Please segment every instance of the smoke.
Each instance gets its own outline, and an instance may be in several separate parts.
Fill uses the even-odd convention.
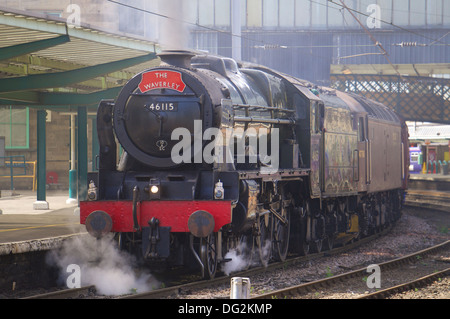
[[[164,18],[162,17],[159,19],[160,23],[159,42],[164,50],[183,49],[188,49],[189,37],[189,30],[188,26],[185,22],[187,19],[186,10],[183,9],[186,1],[180,0],[158,0],[159,13],[170,18]]]
[[[230,275],[232,273],[245,270],[249,267],[257,266],[261,266],[262,264],[260,260],[258,248],[252,250],[244,243],[240,243],[236,248],[232,248],[225,256],[225,259],[231,259],[223,264],[221,269],[226,276]],[[268,256],[271,252],[272,244],[270,240],[266,240],[262,248],[262,252],[264,256]]]
[[[69,268],[70,265],[79,265],[81,286],[95,285],[98,293],[104,295],[119,295],[133,293],[140,293],[152,290],[152,288],[161,286],[151,274],[143,272],[139,274],[135,272],[135,259],[127,253],[119,250],[111,235],[99,240],[97,240],[90,236],[81,236],[65,241],[60,249],[51,252],[47,257],[47,263],[60,269],[59,279],[61,284],[65,284],[70,273]]]
[[[252,256],[249,254],[242,254],[242,251],[246,251],[247,249],[246,245],[242,243],[241,247],[231,249],[225,256],[225,259],[231,259],[230,261],[226,262],[222,265],[222,270],[227,276],[234,272],[242,271],[242,270],[246,269],[247,266],[249,262],[247,258]]]

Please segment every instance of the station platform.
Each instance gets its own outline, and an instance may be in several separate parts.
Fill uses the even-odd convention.
[[[428,190],[437,191],[450,192],[450,175],[434,174],[410,174],[408,188],[414,190]]]
[[[85,234],[86,230],[84,225],[80,225],[77,204],[66,204],[66,200],[69,198],[68,191],[47,191],[46,196],[46,200],[49,205],[49,210],[33,210],[33,203],[36,201],[37,195],[35,191],[15,191],[15,195],[0,198],[0,255],[19,253],[51,249],[58,246],[61,241],[69,237]]]

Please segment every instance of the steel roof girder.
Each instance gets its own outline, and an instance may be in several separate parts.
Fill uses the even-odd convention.
[[[78,106],[83,105],[97,105],[101,99],[114,99],[118,94],[123,87],[115,87],[108,89],[91,93],[84,94],[74,93],[57,93],[43,92],[39,93],[39,104],[44,105],[50,106],[55,105]]]
[[[116,87],[108,89],[89,93],[62,93],[48,92],[26,91],[7,93],[0,94],[0,104],[11,105],[24,105],[40,109],[65,108],[69,106],[92,105],[97,105],[100,100],[105,99],[114,99],[120,91],[122,87]]]
[[[46,21],[46,20],[36,18],[32,18],[17,14],[2,12],[0,15],[0,24],[34,30],[51,33],[62,34],[66,34],[66,23],[58,22],[50,20]]]
[[[25,43],[11,46],[7,47],[0,48],[0,61],[27,54],[49,48],[65,43],[70,42],[70,37],[66,35],[62,35],[57,37]]]
[[[62,87],[71,85],[85,81],[139,64],[150,60],[156,58],[156,54],[151,53],[146,55],[107,63],[73,70],[55,73],[35,74],[22,77],[4,78],[0,79],[0,93],[51,88]]]
[[[23,104],[38,103],[39,101],[39,92],[35,91],[24,91],[20,92],[0,93],[0,100],[8,103],[6,103],[7,104]],[[1,104],[5,104],[5,103],[0,103]]]
[[[156,52],[161,50],[154,44],[143,40],[128,38],[124,35],[106,33],[106,32],[68,25],[67,30],[67,34],[72,37],[104,44],[135,50],[146,52]]]
[[[76,37],[80,39],[101,43],[129,49],[132,49],[145,52],[155,52],[160,50],[155,44],[143,39],[135,39],[129,38],[124,34],[113,34],[99,30],[91,29],[87,27],[80,27],[68,24],[62,21],[48,20],[40,18],[5,12],[0,12],[0,25],[4,25],[55,34],[66,35],[72,37]]]
[[[0,62],[0,72],[14,74],[14,75],[23,76],[34,74],[43,74],[47,73],[50,69],[45,70],[41,70],[35,69],[36,65],[32,64],[11,64],[11,63],[4,67]],[[96,89],[105,89],[109,87],[114,87],[118,82],[116,81],[127,80],[132,77],[131,75],[126,78],[114,78],[110,76],[105,77],[103,76],[98,78],[92,79],[78,83],[72,86],[77,86],[88,87]],[[111,74],[116,74],[120,75],[120,71]],[[46,68],[45,66],[41,68]],[[123,74],[125,75],[125,71]]]
[[[9,62],[15,62],[19,64],[26,64],[32,66],[37,66],[50,69],[61,71],[66,71],[73,70],[79,68],[86,67],[86,65],[76,64],[71,62],[54,60],[30,54],[26,55],[20,56],[10,59]],[[127,80],[136,74],[131,72],[120,70],[108,74],[108,78],[109,77],[117,79]],[[17,73],[13,71],[11,73],[19,74],[24,75],[24,73],[22,72]],[[40,73],[39,71],[35,73]],[[4,72],[8,73],[7,71]]]

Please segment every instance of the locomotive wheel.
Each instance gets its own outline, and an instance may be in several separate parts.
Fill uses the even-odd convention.
[[[274,239],[275,243],[274,247],[276,259],[280,261],[285,261],[288,253],[290,233],[291,221],[291,207],[284,207],[283,202],[282,204],[281,215],[287,223],[283,223],[279,218],[275,218],[274,229]]]
[[[322,251],[324,236],[324,220],[322,216],[318,215],[312,219],[312,226],[311,224],[312,229],[313,237],[310,243],[310,247],[313,253],[319,253]]]
[[[323,241],[322,239],[314,239],[316,240],[312,240],[309,245],[312,252],[316,253],[320,253],[322,251]]]
[[[332,250],[334,245],[334,236],[332,235],[327,235],[325,239],[323,241],[322,246],[323,250]]]
[[[299,247],[300,247],[299,254],[303,256],[304,256],[308,255],[310,251],[310,247],[309,243],[305,240],[302,240]]]
[[[217,244],[216,234],[212,232],[212,234],[204,238],[200,238],[200,257],[203,264],[205,268],[204,271],[204,279],[212,279],[215,277],[217,269]]]
[[[259,217],[258,218],[257,226],[258,228],[258,234],[256,237],[256,244],[260,262],[265,267],[267,266],[270,260],[272,253],[272,219],[269,213]]]
[[[333,202],[329,202],[326,206],[326,214],[325,219],[327,224],[326,227],[326,235],[323,241],[323,250],[332,250],[334,245],[334,241],[335,237],[334,233],[336,233],[337,225],[337,218],[335,214],[335,203]]]
[[[359,221],[360,235],[361,237],[365,237],[367,236],[369,232],[368,217],[367,208],[367,204],[364,202],[359,205],[359,210],[358,208],[359,214]]]
[[[299,222],[300,230],[300,236],[298,244],[299,250],[299,254],[305,256],[309,253],[310,249],[309,243],[306,238],[307,234],[307,228],[308,230],[307,224],[308,220],[307,216],[310,215],[310,204],[309,200],[303,201],[303,205],[300,209],[300,218]]]

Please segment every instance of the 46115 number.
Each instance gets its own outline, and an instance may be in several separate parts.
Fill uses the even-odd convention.
[[[178,106],[177,103],[153,103],[145,105],[145,108],[150,111],[177,111]]]

